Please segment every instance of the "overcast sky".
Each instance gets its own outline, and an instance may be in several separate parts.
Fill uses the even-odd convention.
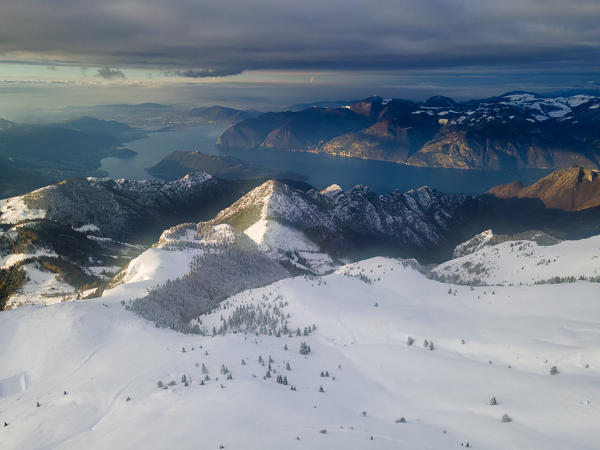
[[[422,94],[437,90],[467,98],[470,85],[474,96],[516,85],[540,90],[597,86],[600,60],[600,0],[322,0],[251,0],[19,0],[2,2],[0,15],[0,93],[18,85],[39,83],[68,84],[72,87],[130,86],[154,88],[195,82],[207,90],[212,84],[276,86],[281,83],[304,87],[302,97],[347,93],[349,97],[364,92]]]

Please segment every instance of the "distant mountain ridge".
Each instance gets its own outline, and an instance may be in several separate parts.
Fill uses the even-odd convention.
[[[568,169],[557,170],[533,184],[529,186],[525,186],[519,181],[514,182],[494,187],[487,193],[499,198],[529,198],[541,200],[546,207],[570,211],[577,211],[600,206],[600,171],[578,167],[573,167]]]
[[[14,123],[9,121],[5,119],[0,118],[0,130],[2,130],[10,127],[14,125]]]
[[[195,118],[204,120],[207,123],[229,123],[234,124],[246,119],[255,117],[261,114],[261,113],[255,110],[242,110],[216,105],[208,107],[200,107],[194,108],[190,111],[189,115]]]
[[[304,176],[290,172],[280,172],[246,163],[234,157],[227,155],[212,155],[203,153],[196,150],[191,152],[185,151],[174,151],[167,155],[155,165],[147,169],[149,173],[164,180],[170,181],[183,177],[188,174],[198,172],[206,172],[219,178],[232,179],[282,178],[302,180],[306,178]]]
[[[339,107],[314,106],[303,110],[268,113],[240,122],[224,132],[218,140],[219,147],[251,150],[261,148],[329,153],[335,155],[389,161],[418,166],[469,169],[562,168],[576,164],[594,169],[600,166],[600,97],[581,94],[562,97],[550,97],[524,92],[510,92],[500,96],[459,103],[448,97],[437,96],[420,103],[408,100],[371,97],[352,104]]]

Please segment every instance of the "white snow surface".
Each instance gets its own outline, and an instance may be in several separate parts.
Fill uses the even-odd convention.
[[[0,201],[0,223],[14,224],[23,220],[42,219],[46,217],[47,211],[38,209],[30,209],[25,203],[22,197],[14,197]]]
[[[265,219],[260,219],[244,231],[270,258],[277,260],[288,260],[294,265],[301,269],[308,270],[318,274],[322,274],[332,270],[336,265],[328,254],[321,252],[318,246],[304,235],[301,231],[295,229],[284,225],[276,221]]]
[[[199,237],[196,223],[181,226],[177,226],[163,232],[157,247],[150,248],[135,258],[122,270],[118,285],[106,291],[104,295],[119,296],[126,300],[134,299],[145,295],[148,290],[169,280],[180,278],[190,272],[190,265],[195,257],[203,254],[207,245],[213,242],[231,242],[234,238],[232,228],[228,225],[217,225],[212,227],[212,235],[207,239]],[[179,244],[177,248],[172,247]]]
[[[192,336],[157,328],[120,306],[121,293],[114,290],[98,300],[77,301],[44,307],[26,307],[0,313],[0,341],[5,344],[0,355],[0,421],[9,423],[0,429],[0,448],[116,449],[133,448],[160,449],[286,449],[455,449],[468,442],[476,449],[594,449],[600,440],[600,308],[598,284],[586,282],[537,286],[502,286],[495,289],[449,285],[430,280],[401,260],[375,258],[347,266],[326,277],[292,278],[234,296],[219,310],[202,318],[206,325],[217,324],[237,305],[261,304],[281,307],[293,328],[316,324],[316,331],[305,337],[281,337],[234,334],[212,337]],[[263,379],[266,369],[256,360],[272,358],[273,379]],[[274,382],[277,374],[285,375],[297,391]],[[297,353],[302,340],[312,347],[307,357]],[[200,386],[202,363],[208,368],[210,380]],[[230,381],[218,372],[223,363],[234,375]],[[434,350],[424,349],[422,340],[434,341]],[[192,378],[187,388],[180,381],[183,374]],[[159,390],[158,381],[177,385]],[[500,421],[503,413],[513,418],[511,424]],[[560,373],[552,377],[548,371],[556,364]],[[360,274],[373,280],[369,283],[356,278]],[[414,337],[415,345],[407,346],[408,335]],[[494,395],[499,405],[487,404]],[[328,371],[331,377],[320,377],[320,371]],[[407,423],[395,423],[403,416]]]
[[[26,259],[31,258],[43,256],[55,257],[58,256],[55,252],[50,250],[44,249],[38,249],[33,253],[26,253],[12,254],[8,254],[4,256],[0,256],[0,269],[7,269],[16,264],[17,264]]]
[[[72,228],[76,231],[85,233],[90,232],[98,232],[101,230],[100,229],[97,225],[93,224],[85,224],[85,225],[75,228],[76,227]]]
[[[275,220],[269,219],[269,212],[275,210],[288,211],[293,208],[289,203],[288,199],[274,191],[274,183],[267,182],[250,193],[248,197],[252,200],[259,197],[262,204],[260,218],[244,230],[245,234],[257,244],[261,250],[271,258],[277,260],[284,260],[301,269],[311,271],[317,274],[325,274],[337,266],[329,255],[321,251],[318,245],[313,242],[301,231],[285,225]],[[322,192],[333,195],[342,189],[336,185],[331,185]],[[256,191],[256,196],[251,195]]]
[[[468,284],[481,282],[490,285],[527,284],[548,282],[557,277],[561,278],[572,277],[577,279],[581,277],[598,280],[600,276],[600,235],[580,240],[563,241],[557,244],[548,246],[542,246],[533,241],[526,240],[508,241],[492,246],[484,242],[480,249],[470,254],[456,258],[441,264],[432,270],[433,274],[446,280]]]
[[[19,307],[26,305],[49,305],[73,299],[75,292],[75,288],[65,282],[60,280],[56,274],[52,272],[38,269],[34,263],[22,266],[26,273],[27,281],[16,293],[9,297],[6,305],[7,309]]]

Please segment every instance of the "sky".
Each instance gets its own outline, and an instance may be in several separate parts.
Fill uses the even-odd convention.
[[[299,1],[277,0],[23,0],[2,3],[0,18],[0,106],[8,114],[33,108],[50,109],[64,105],[154,101],[166,103],[205,104],[217,103],[262,109],[274,109],[312,100],[354,99],[374,94],[418,100],[438,93],[460,99],[479,98],[513,90],[545,92],[600,89],[600,0],[307,0]]]

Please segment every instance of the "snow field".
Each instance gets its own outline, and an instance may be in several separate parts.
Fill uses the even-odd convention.
[[[587,282],[534,286],[467,287],[432,281],[402,261],[377,257],[343,267],[329,276],[292,278],[233,296],[220,309],[200,318],[206,326],[217,325],[241,304],[281,304],[292,329],[315,323],[317,329],[307,336],[279,337],[239,333],[213,336],[191,336],[155,327],[122,308],[120,301],[126,291],[111,290],[101,299],[63,303],[46,307],[26,307],[0,314],[0,338],[6,345],[0,353],[0,382],[25,373],[28,389],[0,397],[0,420],[10,424],[0,429],[0,448],[165,448],[288,449],[343,449],[454,448],[468,442],[475,448],[495,449],[518,448],[594,448],[600,440],[600,430],[595,426],[600,418],[600,307],[597,284]],[[311,346],[311,353],[303,357],[298,350],[302,341]],[[269,355],[273,358],[271,379],[265,379]],[[275,382],[279,373],[288,377],[288,387]],[[223,364],[232,372],[231,381],[219,371]],[[201,385],[203,363],[211,379]],[[183,374],[192,378],[187,388],[180,380]],[[159,390],[157,381],[177,384]],[[433,351],[423,347],[424,339],[434,343]],[[501,422],[503,413],[514,419],[510,424]],[[560,373],[552,376],[549,369],[556,364]],[[494,395],[499,405],[487,404]],[[414,345],[407,345],[408,336],[414,337]],[[321,371],[329,371],[329,377],[320,377]],[[407,423],[395,423],[403,416]]]

